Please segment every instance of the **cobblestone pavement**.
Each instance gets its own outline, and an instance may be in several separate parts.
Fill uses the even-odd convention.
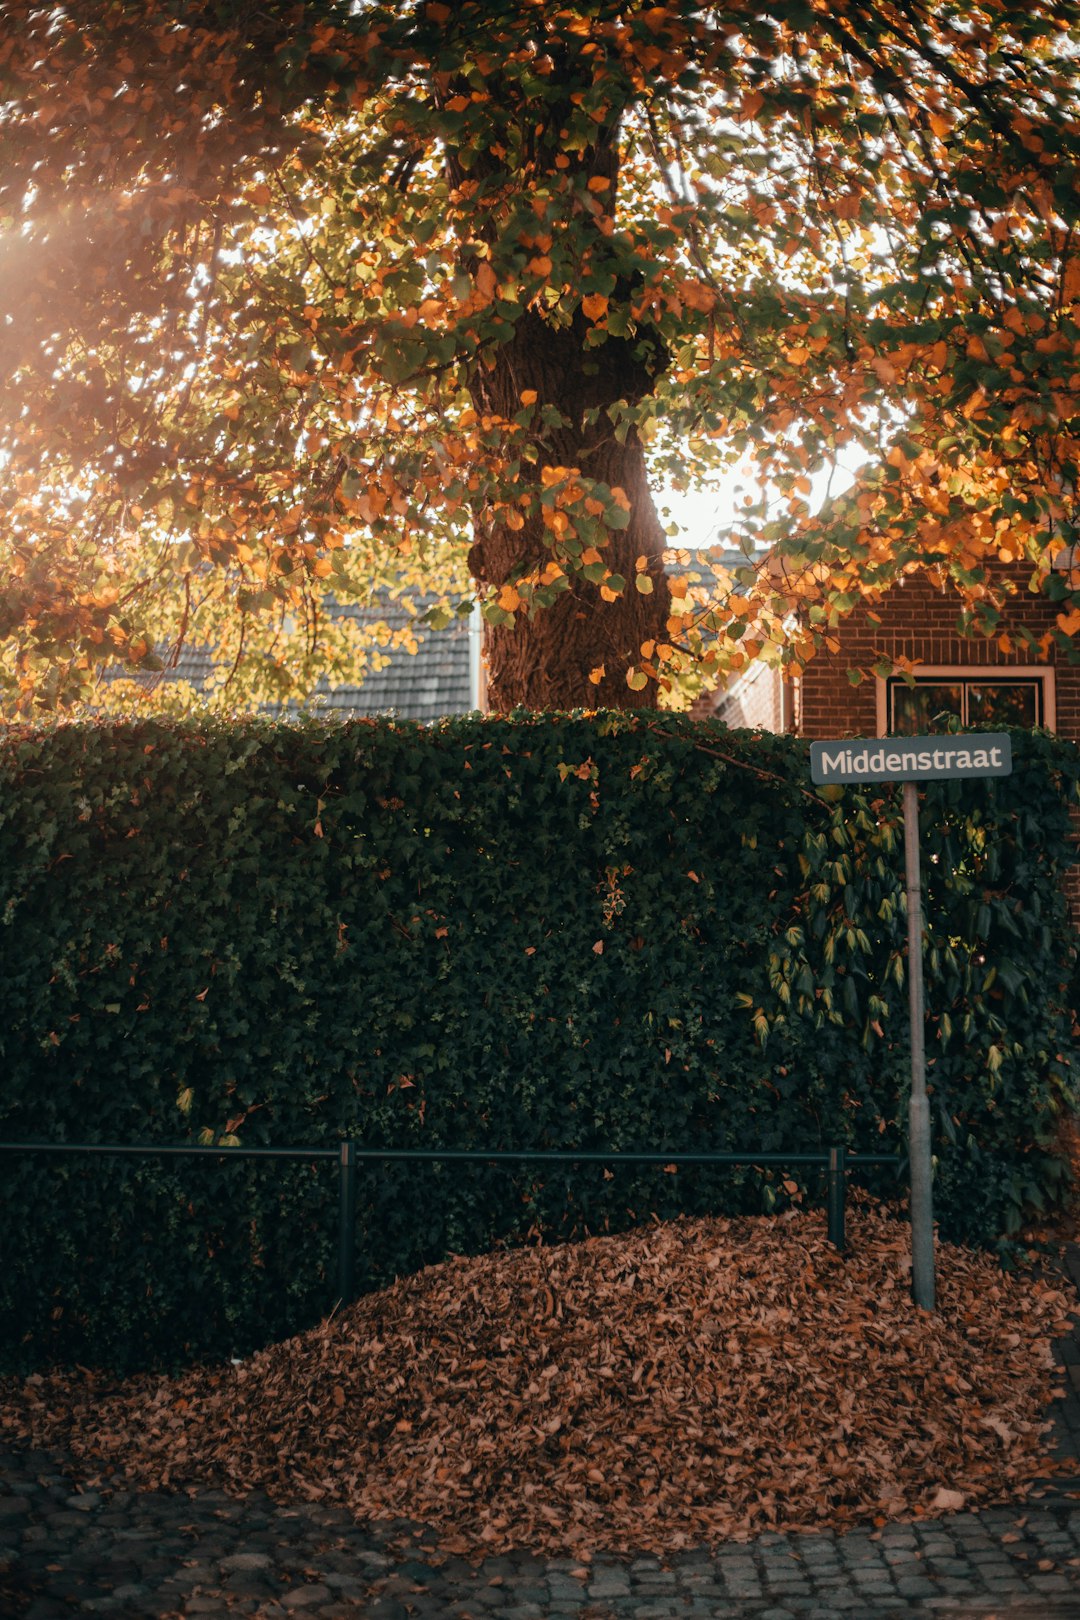
[[[274,1620],[298,1615],[317,1620],[739,1620],[909,1620],[941,1615],[956,1620],[1080,1620],[1080,1338],[1076,1333],[1057,1347],[1067,1390],[1054,1412],[1057,1449],[1076,1464],[1075,1477],[1058,1481],[1026,1503],[870,1531],[764,1534],[751,1541],[659,1559],[596,1555],[587,1565],[520,1552],[475,1564],[441,1554],[434,1533],[404,1523],[357,1526],[341,1508],[281,1505],[255,1493],[240,1501],[213,1490],[187,1494],[79,1491],[61,1459],[34,1452],[0,1453],[0,1620],[63,1620],[74,1615],[102,1615],[124,1620],[180,1620],[232,1615]],[[1066,1263],[1080,1293],[1080,1249],[1072,1249]]]

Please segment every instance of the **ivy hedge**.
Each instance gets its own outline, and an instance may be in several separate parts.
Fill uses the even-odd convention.
[[[230,1141],[251,1145],[363,1144],[394,1147],[810,1150],[840,1139],[856,1149],[903,1153],[908,1067],[901,811],[892,789],[811,789],[804,743],[667,716],[519,716],[418,726],[391,722],[139,723],[8,729],[0,743],[0,1138],[78,1142]],[[123,1368],[245,1351],[316,1321],[334,1294],[336,1184],[332,1164],[5,1156],[0,1214],[0,1365],[18,1369],[62,1359]],[[923,794],[929,1069],[936,1135],[936,1210],[947,1235],[992,1242],[1063,1193],[1065,1171],[1053,1139],[1078,1075],[1068,990],[1074,949],[1061,888],[1080,767],[1077,750],[1044,734],[1014,733],[1015,774],[992,782],[935,784]],[[685,1212],[773,1209],[802,1190],[787,1172],[390,1164],[361,1173],[356,1264],[366,1287],[445,1255],[539,1234],[557,1238]]]

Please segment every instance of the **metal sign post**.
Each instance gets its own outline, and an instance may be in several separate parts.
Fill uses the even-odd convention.
[[[912,1292],[915,1304],[929,1311],[935,1310],[935,1264],[932,1201],[932,1159],[929,1104],[926,1092],[925,1013],[923,966],[923,918],[918,819],[918,780],[1000,777],[1011,773],[1011,741],[1007,733],[819,742],[811,745],[811,779],[819,785],[902,781],[903,793],[911,1066],[909,1120],[910,1209],[912,1260]]]
[[[909,1121],[910,1210],[912,1258],[912,1292],[916,1304],[929,1311],[935,1310],[935,1264],[932,1210],[932,1160],[929,1104],[926,1092],[925,1031],[925,1003],[923,969],[923,926],[918,816],[918,790],[914,780],[903,783],[903,800],[908,946],[908,968],[911,1074]]]

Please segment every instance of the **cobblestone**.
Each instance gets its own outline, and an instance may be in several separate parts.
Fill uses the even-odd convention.
[[[0,1456],[0,1501],[24,1504],[4,1516],[4,1552],[0,1561],[0,1610],[5,1620],[59,1620],[74,1614],[119,1616],[119,1620],[186,1620],[226,1614],[273,1620],[301,1614],[317,1620],[511,1620],[671,1620],[895,1620],[940,1615],[975,1620],[1014,1615],[1046,1620],[1080,1616],[1080,1499],[1063,1494],[1038,1504],[956,1516],[936,1526],[887,1526],[879,1533],[769,1535],[756,1542],[672,1555],[671,1559],[598,1557],[587,1569],[523,1552],[471,1564],[460,1558],[442,1559],[435,1537],[419,1528],[354,1524],[345,1512],[321,1510],[314,1525],[302,1511],[259,1503],[249,1522],[239,1502],[159,1493],[78,1493],[56,1473],[63,1459],[25,1452]],[[87,1506],[74,1510],[67,1505],[73,1495]]]

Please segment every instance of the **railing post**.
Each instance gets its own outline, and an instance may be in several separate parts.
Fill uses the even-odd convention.
[[[339,1171],[338,1279],[338,1305],[348,1305],[355,1297],[355,1235],[356,1213],[356,1161],[353,1142],[343,1140],[340,1144]]]
[[[841,1144],[829,1146],[827,1205],[828,1241],[842,1252],[846,1246],[845,1223],[846,1171],[846,1148]]]

